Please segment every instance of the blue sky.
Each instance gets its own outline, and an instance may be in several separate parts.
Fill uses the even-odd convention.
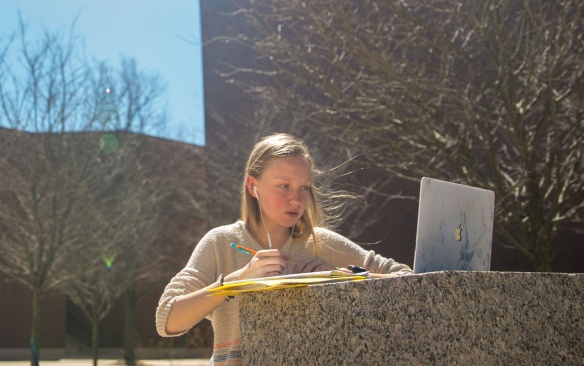
[[[118,65],[122,56],[136,59],[139,69],[157,72],[168,85],[167,97],[169,102],[170,118],[167,135],[161,137],[204,146],[204,108],[200,14],[199,0],[173,0],[169,1],[147,0],[0,0],[0,35],[4,36],[18,30],[18,10],[21,15],[27,28],[29,39],[34,39],[45,31],[69,31],[76,16],[75,34],[84,38],[87,55],[98,60],[102,60]]]

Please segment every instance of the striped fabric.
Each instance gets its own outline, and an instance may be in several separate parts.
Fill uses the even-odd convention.
[[[242,362],[241,357],[241,344],[240,340],[235,340],[235,341],[219,343],[214,345],[213,354],[211,360],[212,364],[220,366],[225,365],[241,365]]]

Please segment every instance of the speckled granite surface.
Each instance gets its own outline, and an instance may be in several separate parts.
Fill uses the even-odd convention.
[[[402,277],[323,285],[269,292],[242,294],[240,308],[244,365],[259,365],[584,365],[584,274],[557,274],[490,272],[438,272]]]

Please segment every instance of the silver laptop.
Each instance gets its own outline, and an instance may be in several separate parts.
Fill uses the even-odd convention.
[[[494,204],[495,197],[492,191],[425,177],[421,181],[415,254],[414,261],[414,273],[423,273],[448,270],[465,271],[490,271],[493,226]]]

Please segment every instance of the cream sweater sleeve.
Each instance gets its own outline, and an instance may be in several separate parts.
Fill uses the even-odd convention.
[[[156,328],[159,335],[166,337],[179,336],[185,334],[188,330],[179,333],[169,334],[166,331],[166,325],[169,313],[175,300],[179,297],[193,292],[205,287],[217,280],[214,276],[216,272],[215,248],[213,244],[215,240],[213,229],[203,237],[194,250],[186,266],[178,273],[174,276],[166,287],[159,301],[156,312]]]
[[[411,268],[407,265],[397,262],[391,258],[386,258],[376,253],[372,250],[367,250],[341,235],[326,229],[317,228],[316,232],[317,238],[317,252],[319,257],[336,266],[345,268],[349,265],[356,265],[364,268],[373,273],[383,273],[412,274]]]

